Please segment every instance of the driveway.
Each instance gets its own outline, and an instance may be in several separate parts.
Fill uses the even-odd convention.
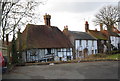
[[[4,74],[3,75],[3,79],[118,79],[118,62],[109,61],[110,62],[95,62],[79,63],[75,63],[63,64],[47,65],[39,65],[29,66],[25,66],[15,67],[14,70],[13,69],[10,73]]]

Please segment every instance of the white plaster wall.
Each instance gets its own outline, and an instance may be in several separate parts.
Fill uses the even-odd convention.
[[[97,46],[97,40],[94,40],[94,54],[97,54],[98,53]]]
[[[43,59],[46,55],[47,53],[48,55],[47,50],[48,49],[30,49],[32,50],[28,50],[27,53],[27,61],[26,59],[26,52],[24,52],[22,53],[23,61],[26,61],[24,62],[28,61],[26,62],[34,61]],[[64,48],[63,49],[59,49],[59,51],[58,53],[58,49],[51,49],[51,53],[54,53],[54,57],[58,57],[59,59],[61,56],[63,61],[67,61],[67,56],[71,56],[73,59],[72,54],[72,48],[70,48],[70,52],[65,52],[69,49]],[[33,55],[33,51],[36,51],[36,56],[31,56],[32,53]],[[58,60],[57,58],[56,60]]]
[[[110,36],[111,42],[111,44],[117,48],[118,48],[118,43],[120,43],[120,37]]]
[[[26,62],[26,53],[24,51],[22,54],[22,58],[23,62]]]
[[[58,57],[63,57],[63,54],[60,53],[62,52],[58,52]]]
[[[83,49],[82,50],[87,47],[86,44],[86,40],[82,40],[82,47]]]
[[[87,46],[88,50],[88,55],[92,54],[92,50],[94,50],[94,48],[92,48],[92,40],[88,40],[88,48]]]
[[[75,40],[75,49],[79,48],[79,40]]]
[[[42,50],[39,50],[40,56],[41,58],[45,57],[44,49],[40,49]]]
[[[83,55],[83,50],[86,48],[88,48],[88,55],[91,55],[92,54],[92,50],[94,50],[93,52],[94,54],[98,53],[94,51],[97,50],[97,40],[88,40],[88,44],[89,45],[86,44],[87,42],[86,40],[81,40],[81,46],[79,40],[75,40],[75,46],[76,58],[80,57],[79,56],[79,52],[77,51],[82,51],[82,55]],[[93,42],[93,46],[92,44]],[[82,57],[83,57],[84,56],[82,56]]]

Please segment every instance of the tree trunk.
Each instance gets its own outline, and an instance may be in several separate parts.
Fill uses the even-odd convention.
[[[107,27],[108,35],[108,54],[111,54],[111,43],[110,34],[112,31],[112,26],[108,25]]]
[[[111,43],[110,36],[108,36],[108,54],[111,54]]]
[[[5,29],[3,27],[3,29],[2,32],[3,30],[2,37],[2,41],[3,45],[4,43],[5,39],[4,41],[5,37],[4,34],[5,36]]]
[[[21,48],[22,50],[21,43],[22,45],[21,37],[20,28],[18,31],[18,39],[19,47],[18,52],[19,50],[19,59],[22,63],[22,55]]]
[[[14,64],[18,63],[18,57],[16,47],[15,35],[15,31],[13,29],[13,34],[12,47],[12,63]]]
[[[17,62],[17,57],[16,50],[15,39],[13,37],[12,44],[12,64],[18,63]]]

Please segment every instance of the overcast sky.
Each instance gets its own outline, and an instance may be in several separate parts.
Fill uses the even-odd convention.
[[[98,28],[99,31],[99,26],[94,26],[96,25],[92,22],[94,19],[94,15],[98,13],[99,9],[100,9],[104,6],[109,5],[118,5],[118,3],[120,0],[98,0],[100,1],[96,0],[37,0],[40,1],[45,1],[44,4],[46,5],[40,5],[40,6],[36,8],[36,13],[40,13],[40,15],[38,16],[40,19],[41,20],[33,19],[38,21],[37,24],[40,25],[44,25],[43,15],[45,15],[45,13],[50,14],[51,16],[51,24],[52,26],[56,26],[61,30],[65,29],[64,28],[64,26],[68,25],[69,30],[76,31],[83,31],[84,33],[85,29],[85,25],[84,27],[85,21],[88,21],[89,23],[89,28],[92,29]],[[22,32],[25,28],[25,26],[21,28],[22,30]],[[10,40],[12,39],[11,34],[10,39]],[[23,0],[24,3],[25,0],[24,0]],[[17,0],[12,0],[15,1]],[[27,1],[29,0],[26,0]]]
[[[41,21],[36,24],[44,24],[43,15],[46,13],[51,15],[51,24],[52,26],[56,26],[60,29],[63,30],[64,26],[67,25],[68,25],[69,30],[80,31],[85,31],[84,28],[85,21],[88,21],[90,26],[90,29],[100,28],[98,26],[94,26],[96,25],[92,22],[94,18],[94,16],[99,10],[101,8],[104,6],[109,5],[117,5],[119,0],[99,0],[101,1],[95,0],[46,0],[48,1],[44,4],[46,5],[41,5],[38,7],[38,11],[40,12]]]

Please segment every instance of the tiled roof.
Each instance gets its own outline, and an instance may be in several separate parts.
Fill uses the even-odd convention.
[[[113,27],[113,31],[119,34],[120,34],[120,31],[115,27]]]
[[[78,39],[87,40],[95,40],[95,38],[87,33],[88,32],[84,32],[74,31],[69,31],[70,34],[73,35],[74,39]]]
[[[103,40],[107,40],[108,36],[109,35],[107,30],[98,31],[96,30],[89,30],[88,33],[95,37],[95,38]],[[118,33],[114,31],[115,32],[110,32],[110,36],[112,36],[119,37]]]
[[[119,36],[114,30],[114,32],[110,32],[110,36],[120,37]],[[101,32],[108,37],[108,35],[109,35],[107,30],[105,30],[101,31]]]
[[[36,25],[28,24],[22,34],[22,47],[24,51],[24,49],[37,48],[68,48],[72,47],[72,45],[65,35],[56,27],[52,26],[50,27],[46,25]]]
[[[107,38],[102,32],[94,30],[89,30],[88,33],[93,36],[97,39],[103,40],[107,40]]]

